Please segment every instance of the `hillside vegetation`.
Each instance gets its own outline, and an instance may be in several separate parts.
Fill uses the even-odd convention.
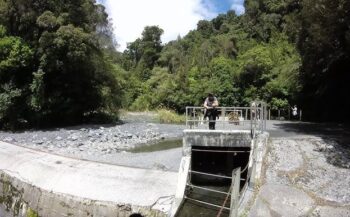
[[[15,129],[26,127],[41,127],[94,122],[108,122],[116,119],[119,107],[134,110],[149,110],[165,108],[182,113],[186,105],[201,105],[208,92],[213,92],[219,99],[222,106],[246,106],[251,101],[257,99],[266,101],[272,109],[287,109],[294,104],[303,109],[305,118],[322,120],[349,121],[350,117],[345,115],[349,109],[350,77],[348,70],[350,66],[350,2],[346,0],[245,0],[245,15],[237,16],[232,10],[209,21],[203,20],[198,22],[197,28],[186,35],[166,44],[161,43],[163,30],[157,26],[146,26],[140,38],[130,43],[124,53],[116,52],[111,25],[103,6],[92,0],[59,1],[45,0],[0,0],[0,128]]]
[[[108,17],[103,6],[96,4],[94,0],[55,1],[51,0],[37,1],[33,0],[0,0],[0,128],[15,129],[23,127],[43,127],[57,125],[75,124],[93,120],[107,120],[112,119],[119,105],[120,86],[114,74],[113,66],[108,60],[108,50],[114,50],[114,43]]]
[[[350,35],[350,1],[342,0],[245,0],[246,14],[238,16],[232,11],[220,15],[210,21],[203,20],[198,22],[197,29],[192,31],[184,37],[171,42],[163,46],[160,39],[163,30],[156,26],[146,27],[140,38],[129,44],[126,51],[118,57],[117,63],[122,67],[121,72],[125,74],[128,81],[124,87],[126,93],[123,102],[125,107],[138,110],[151,109],[159,107],[167,107],[182,113],[185,105],[201,105],[208,92],[213,92],[218,96],[222,106],[246,106],[254,99],[265,100],[272,109],[288,109],[295,104],[303,109],[305,117],[309,119],[346,121],[350,118],[345,116],[350,104],[348,100],[350,76],[348,71],[350,64],[349,57]]]

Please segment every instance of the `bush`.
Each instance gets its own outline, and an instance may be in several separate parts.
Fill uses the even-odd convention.
[[[160,109],[158,110],[157,111],[157,118],[158,118],[160,123],[167,123],[180,124],[184,124],[186,120],[186,117],[184,115],[180,115],[175,112],[175,111],[164,109]]]

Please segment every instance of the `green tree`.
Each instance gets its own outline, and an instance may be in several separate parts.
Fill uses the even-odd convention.
[[[33,53],[30,47],[18,37],[6,36],[6,31],[4,27],[0,25],[0,127],[7,128],[14,128],[18,126],[20,121],[26,118],[26,102],[25,100],[29,90],[27,84],[31,81],[30,64],[33,58]]]
[[[350,8],[350,2],[345,0],[327,0],[323,1],[319,0],[304,0],[302,4],[301,18],[302,28],[299,36],[298,47],[302,56],[302,79],[304,87],[302,93],[302,101],[305,107],[305,113],[304,114],[312,118],[316,118],[326,120],[339,120],[344,121],[350,119],[345,115],[350,105],[348,98],[350,77],[348,70],[350,66],[350,18],[349,14]]]
[[[5,0],[0,0],[0,54],[0,82],[3,105],[3,109],[1,115],[3,127],[16,127],[16,122],[26,123],[30,126],[44,126],[81,123],[97,113],[114,115],[120,103],[117,96],[121,95],[119,83],[114,75],[112,63],[108,60],[108,56],[115,53],[115,41],[112,35],[112,29],[103,6],[98,4],[93,0],[61,1],[45,0],[41,1]],[[7,35],[3,32],[6,27]]]

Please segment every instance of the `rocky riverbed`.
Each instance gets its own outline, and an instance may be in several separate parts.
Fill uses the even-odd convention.
[[[27,131],[14,133],[10,132],[0,132],[0,140],[5,142],[51,153],[70,157],[136,167],[161,169],[164,170],[172,170],[176,171],[181,157],[181,149],[159,151],[162,152],[157,154],[151,153],[130,153],[130,151],[136,147],[150,145],[160,141],[168,140],[181,139],[184,126],[180,125],[165,124],[153,123],[152,115],[146,114],[140,114],[136,115],[133,113],[124,117],[124,123],[116,125],[88,125],[65,128],[61,128],[45,130]],[[175,154],[176,158],[166,159]]]

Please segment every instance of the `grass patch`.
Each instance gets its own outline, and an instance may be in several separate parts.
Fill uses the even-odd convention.
[[[160,109],[156,111],[157,115],[157,117],[160,123],[164,123],[179,124],[184,124],[186,120],[186,118],[184,115],[180,115],[175,112],[175,111],[164,109]]]

